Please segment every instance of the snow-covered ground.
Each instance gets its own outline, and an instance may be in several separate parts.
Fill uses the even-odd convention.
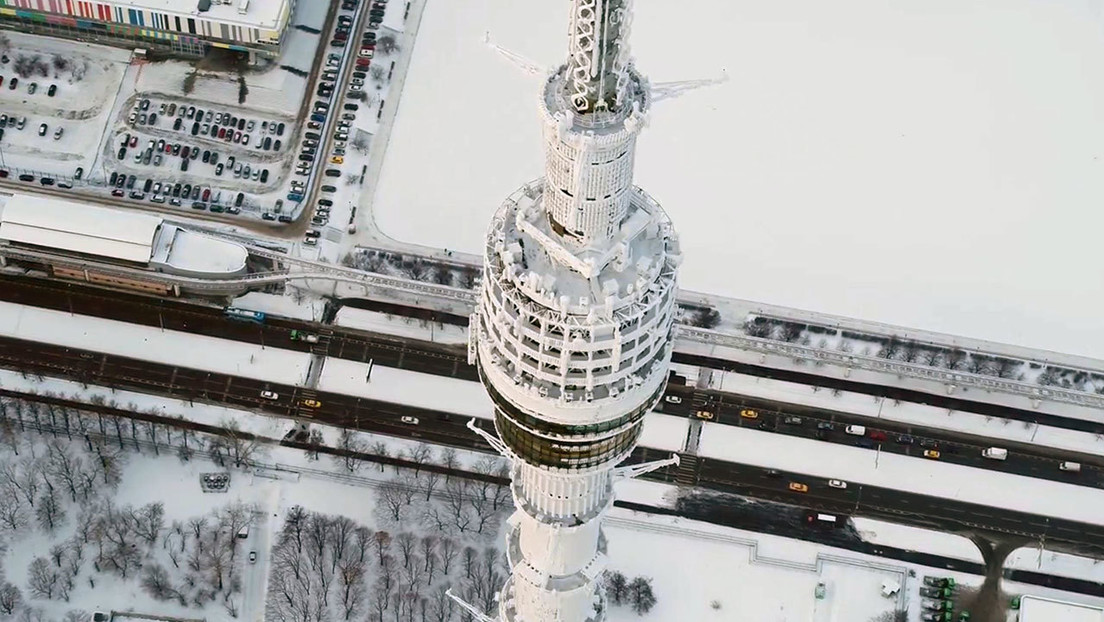
[[[292,318],[308,321],[316,321],[321,315],[324,304],[321,300],[314,298],[304,299],[301,303],[295,300],[290,292],[283,295],[272,294],[260,292],[250,292],[234,299],[232,306]]]
[[[43,173],[62,179],[73,177],[78,167],[90,174],[132,55],[130,51],[111,47],[54,39],[5,30],[4,36],[8,46],[3,52],[10,60],[1,65],[0,105],[5,115],[27,119],[22,130],[13,123],[6,128],[0,146],[0,164],[14,173],[26,171],[36,174]],[[19,77],[16,65],[37,59],[47,76],[36,70],[27,77]],[[41,124],[47,124],[45,135],[39,136]],[[50,86],[57,86],[55,96],[48,95]],[[28,91],[32,83],[36,84],[35,94]],[[55,139],[55,132],[60,129],[63,135]],[[19,82],[12,88],[14,78]]]
[[[337,313],[334,321],[335,325],[372,332],[446,344],[466,344],[468,340],[467,328],[450,324],[435,323],[404,316],[399,316],[349,307],[342,307]]]
[[[665,206],[682,234],[684,288],[1097,357],[1104,356],[1104,330],[1093,312],[1104,290],[1086,286],[1075,266],[1092,265],[1104,216],[1092,207],[1104,193],[1103,163],[1094,150],[1104,136],[1104,115],[1096,105],[1104,89],[1104,18],[1092,1],[988,0],[965,6],[951,0],[878,4],[856,0],[828,5],[810,0],[789,4],[692,0],[679,6],[679,14],[696,16],[692,37],[673,34],[668,4],[637,3],[632,42],[639,67],[655,82],[727,77],[727,82],[656,104],[638,149],[637,181]],[[428,4],[373,204],[382,232],[403,241],[477,252],[492,213],[512,190],[543,172],[536,104],[538,79],[524,75],[481,42],[488,31],[495,42],[546,66],[562,62],[565,48],[566,3],[471,2]]]

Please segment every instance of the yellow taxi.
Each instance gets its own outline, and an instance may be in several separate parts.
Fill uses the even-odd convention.
[[[939,459],[941,455],[939,451],[930,449],[928,450],[924,450],[923,455],[928,458],[933,459]]]
[[[789,482],[788,488],[792,491],[804,493],[808,492],[809,488],[806,484],[797,482]]]
[[[331,158],[331,163],[336,164],[341,164],[345,161],[344,160],[343,156],[336,155],[332,157]]]
[[[700,410],[696,412],[696,417],[700,419],[707,420],[713,420],[715,415],[712,412],[704,410]]]
[[[302,405],[312,408],[318,408],[322,405],[320,401],[313,399],[305,399],[302,401]]]
[[[740,411],[740,416],[744,418],[751,419],[758,419],[759,415],[757,411],[750,409],[744,409]]]

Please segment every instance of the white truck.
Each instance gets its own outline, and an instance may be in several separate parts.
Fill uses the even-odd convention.
[[[1008,455],[1007,449],[996,447],[991,447],[983,450],[982,452],[982,456],[989,459],[998,460],[1006,460]]]

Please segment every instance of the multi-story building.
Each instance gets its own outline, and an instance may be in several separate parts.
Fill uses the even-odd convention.
[[[248,53],[251,61],[259,57],[275,58],[279,54],[296,0],[114,0],[110,1],[68,0],[0,0],[0,27],[35,33],[128,47],[162,49],[189,55],[202,55],[212,46]]]
[[[539,100],[545,147],[545,175],[514,193],[495,214],[484,249],[484,271],[478,311],[472,318],[469,353],[495,406],[496,436],[477,430],[511,462],[512,493],[517,510],[508,522],[507,553],[511,574],[500,594],[498,617],[503,622],[599,622],[606,619],[602,578],[606,546],[600,520],[613,502],[613,484],[622,476],[632,476],[678,460],[616,468],[631,453],[640,436],[645,415],[656,405],[664,390],[673,342],[677,269],[682,256],[672,224],[658,203],[632,182],[635,144],[651,102],[649,84],[633,67],[628,48],[631,0],[572,0],[568,60],[545,79]]]

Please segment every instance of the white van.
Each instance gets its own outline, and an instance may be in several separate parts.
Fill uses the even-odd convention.
[[[865,427],[860,425],[848,425],[845,429],[846,434],[857,436],[864,436],[866,432]]]
[[[1080,472],[1081,468],[1080,463],[1076,462],[1069,461],[1065,461],[1060,463],[1059,467],[1061,471],[1074,472]]]
[[[989,459],[998,460],[1006,460],[1008,455],[1007,449],[995,447],[991,447],[983,450],[982,452],[982,456]]]

